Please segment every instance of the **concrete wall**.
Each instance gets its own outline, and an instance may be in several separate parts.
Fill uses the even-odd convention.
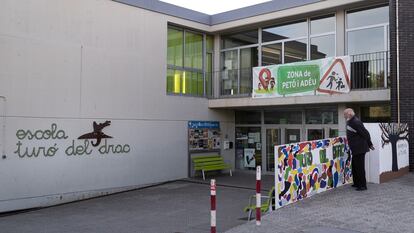
[[[207,99],[166,95],[166,73],[167,25],[168,21],[191,27],[206,27],[199,24],[106,0],[32,0],[24,1],[4,0],[0,9],[0,93],[4,118],[4,158],[0,160],[0,212],[55,204],[133,188],[149,184],[187,177],[188,168],[187,139],[187,121],[192,120],[219,120],[224,133],[234,140],[234,116],[232,111],[209,111]],[[102,132],[113,137],[106,140],[106,147],[119,145],[130,150],[119,153],[102,153],[98,151],[105,141],[96,148],[76,138],[93,131],[92,122],[102,123],[110,119],[111,125],[104,128]],[[234,160],[234,150],[222,152],[228,162]],[[82,145],[85,152],[75,156],[70,149]],[[36,157],[23,156],[26,150],[31,155],[33,149],[40,154]],[[60,135],[49,136],[53,130]],[[38,134],[31,138],[29,132]],[[48,156],[42,155],[48,151]]]

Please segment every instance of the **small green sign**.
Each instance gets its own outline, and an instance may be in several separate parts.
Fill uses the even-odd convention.
[[[286,66],[279,66],[277,74],[277,87],[278,93],[282,95],[289,94],[300,93],[304,92],[313,91],[317,89],[319,84],[320,74],[320,70],[318,65],[288,65]]]

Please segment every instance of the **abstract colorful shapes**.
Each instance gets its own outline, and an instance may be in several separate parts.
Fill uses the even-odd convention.
[[[278,153],[275,157],[277,167],[276,172],[277,178],[278,201],[279,207],[295,202],[302,199],[327,190],[350,182],[352,174],[350,164],[350,157],[348,156],[349,147],[346,138],[341,137],[311,141],[293,144],[277,146],[274,150]]]

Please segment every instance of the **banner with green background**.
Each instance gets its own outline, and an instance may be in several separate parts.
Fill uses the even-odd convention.
[[[348,55],[344,57],[334,57],[310,61],[260,67],[253,67],[253,89],[252,98],[259,98],[292,96],[315,95],[326,94],[330,95],[334,94],[349,93],[350,89],[350,60]]]

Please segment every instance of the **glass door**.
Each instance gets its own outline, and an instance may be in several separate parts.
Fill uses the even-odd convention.
[[[321,127],[322,128],[308,128],[307,131],[307,139],[308,141],[324,139],[325,137],[325,129]]]
[[[288,128],[286,129],[285,130],[285,142],[282,144],[286,144],[300,142],[301,140],[301,129],[296,129]]]
[[[255,170],[257,166],[262,165],[262,161],[261,128],[259,127],[236,127],[236,169],[247,170]]]
[[[274,146],[279,145],[280,145],[281,141],[281,133],[280,129],[270,128],[271,129],[266,129],[266,158],[267,170],[265,171],[272,172],[273,172],[275,168],[275,164],[274,161],[275,157]]]

